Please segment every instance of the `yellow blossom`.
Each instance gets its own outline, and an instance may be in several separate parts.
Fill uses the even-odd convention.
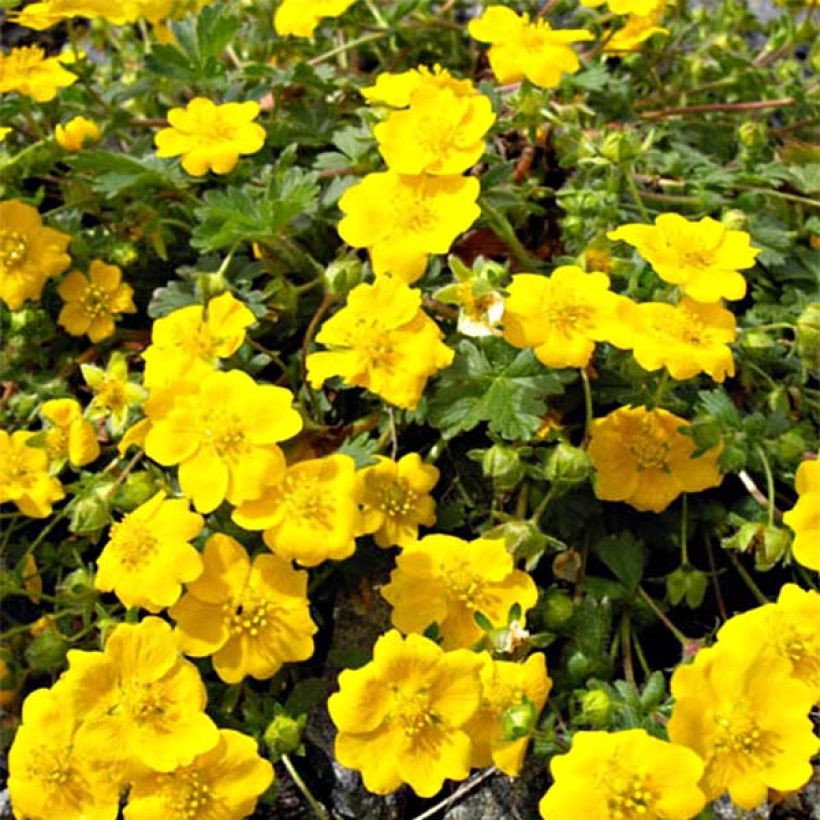
[[[45,282],[67,268],[71,260],[66,251],[71,240],[69,235],[44,226],[37,210],[31,206],[15,200],[0,202],[0,299],[12,310],[18,310],[27,299],[39,299]]]
[[[459,95],[450,88],[426,84],[412,92],[410,108],[391,112],[385,121],[375,126],[373,133],[378,143],[380,153],[391,170],[400,174],[420,174],[425,173],[439,175],[458,174],[471,168],[484,152],[484,136],[495,120],[490,99],[483,95]]]
[[[467,230],[481,213],[477,202],[480,186],[477,178],[458,176],[405,175],[390,170],[369,174],[343,194],[339,201],[339,207],[345,215],[338,225],[339,234],[345,242],[356,248],[368,248],[375,274],[390,274],[410,283],[423,276],[429,254],[446,254],[458,235]]]
[[[136,779],[129,792],[128,803],[124,810],[124,820],[191,820],[195,818],[212,818],[222,820],[240,820],[253,814],[258,797],[273,783],[274,772],[271,764],[258,754],[256,740],[235,730],[220,729],[219,741],[213,749],[197,756],[192,762],[169,773],[148,773]]]
[[[494,765],[501,771],[511,777],[517,776],[520,772],[530,737],[529,733],[510,739],[505,736],[504,715],[518,709],[528,709],[533,729],[553,683],[547,673],[544,654],[534,653],[523,663],[495,660],[487,653],[483,653],[481,672],[482,695],[479,709],[465,728],[473,743],[472,766],[480,768]]]
[[[233,102],[219,105],[206,98],[196,96],[183,108],[172,108],[167,115],[170,127],[160,130],[155,136],[158,157],[182,156],[181,164],[185,171],[193,176],[201,176],[211,170],[218,174],[228,174],[236,165],[240,155],[254,154],[263,148],[266,135],[263,126],[253,122],[260,112],[259,104],[255,101]]]
[[[422,66],[399,73],[383,72],[377,76],[374,85],[361,89],[361,93],[371,105],[384,105],[396,108],[403,108],[409,105],[415,93],[422,89],[448,90],[458,97],[468,97],[477,95],[478,91],[470,80],[456,78],[446,69],[437,64],[431,68]]]
[[[361,533],[373,533],[376,544],[383,548],[395,546],[407,547],[417,540],[419,524],[429,527],[435,524],[435,502],[429,494],[439,479],[439,470],[432,465],[425,464],[418,453],[408,453],[397,462],[382,456],[377,456],[377,464],[358,471],[361,485],[361,502],[363,515]]]
[[[623,26],[616,31],[608,39],[603,49],[605,53],[612,53],[625,52],[637,50],[639,46],[651,37],[658,33],[668,34],[668,29],[660,26],[666,6],[666,0],[651,0],[651,3],[641,4],[652,6],[649,10],[640,14],[634,13],[630,14]]]
[[[795,537],[792,546],[792,554],[797,562],[815,571],[820,571],[820,458],[803,461],[796,472],[795,487],[799,495],[798,501],[793,508],[783,515],[783,522],[794,531]]]
[[[581,63],[569,44],[594,39],[593,33],[582,29],[554,30],[545,19],[531,20],[528,14],[520,15],[508,7],[495,5],[486,8],[481,17],[471,21],[468,28],[470,36],[479,41],[492,44],[488,55],[492,69],[500,83],[510,83],[526,79],[535,85],[544,88],[553,88],[558,85],[563,75],[576,73]]]
[[[721,640],[714,647],[699,650],[693,663],[678,667],[672,677],[671,688],[675,703],[667,728],[672,741],[689,747],[707,764],[700,786],[709,801],[728,791],[733,802],[744,809],[753,809],[765,800],[770,788],[780,791],[793,791],[803,786],[812,776],[811,759],[820,748],[809,717],[816,693],[804,683],[793,677],[791,661],[768,652],[767,646],[734,646]]]
[[[81,116],[75,116],[64,125],[58,124],[55,128],[55,139],[62,148],[71,152],[78,152],[89,145],[99,141],[101,134],[99,126],[95,123]]]
[[[100,448],[94,426],[83,417],[80,405],[75,399],[65,398],[45,401],[40,409],[41,416],[49,422],[45,434],[45,446],[51,461],[60,464],[67,460],[75,467],[81,467],[94,461],[100,455]]]
[[[37,689],[26,698],[22,708],[22,722],[16,733],[8,758],[9,772],[8,785],[14,816],[31,820],[117,820],[120,788],[107,775],[104,756],[92,754],[77,732],[80,719],[64,696],[62,687],[58,685],[52,689]]]
[[[820,622],[820,593],[813,590],[804,590],[792,583],[781,586],[777,602],[763,605],[730,618],[718,631],[718,642],[744,651],[755,652],[764,647],[790,663],[793,677],[803,682],[814,692],[815,702],[820,701],[820,633],[816,627]]]
[[[376,641],[372,661],[359,669],[343,671],[339,677],[340,690],[329,698],[328,709],[338,732],[335,742],[336,759],[343,765],[361,772],[366,789],[376,794],[387,794],[407,782],[420,797],[431,797],[440,790],[445,779],[462,780],[470,773],[471,745],[464,728],[479,706],[481,689],[479,677],[480,656],[465,650],[445,652],[433,642],[419,635],[410,635],[404,640],[397,631],[390,631]]]
[[[141,607],[155,613],[175,603],[180,597],[182,583],[192,581],[201,574],[203,567],[201,555],[189,542],[202,531],[203,517],[190,511],[187,499],[166,499],[164,492],[160,491],[111,527],[109,538],[97,560],[96,589],[106,592],[113,591],[127,608]]]
[[[29,443],[35,433],[24,431],[15,431],[10,435],[7,431],[0,429],[0,503],[13,502],[23,515],[34,518],[44,518],[52,513],[52,503],[63,498],[65,494],[61,483],[48,473],[48,456],[45,450]]]
[[[607,339],[611,332],[619,304],[624,299],[609,291],[610,280],[607,275],[599,272],[587,273],[577,266],[560,266],[548,277],[530,273],[516,274],[508,288],[509,295],[504,306],[504,338],[517,348],[531,347],[539,360],[550,368],[584,367],[589,363],[595,348],[595,342]]]
[[[627,300],[621,300],[618,310],[617,331],[607,339],[619,347],[631,349],[638,364],[645,370],[653,371],[665,366],[673,380],[686,380],[704,371],[718,382],[723,382],[726,375],[733,376],[735,371],[732,352],[729,346],[736,338],[736,324],[734,315],[719,303],[701,303],[684,296],[677,305],[654,302],[637,304]]]
[[[690,820],[703,809],[706,801],[697,784],[705,765],[690,749],[651,736],[642,728],[609,733],[601,731],[580,731],[574,735],[570,752],[552,758],[550,768],[555,782],[538,805],[543,820],[565,820],[576,817],[591,820]]]
[[[14,22],[18,25],[37,30],[42,30],[50,28],[65,20],[75,17],[83,17],[91,19],[103,16],[106,8],[111,9],[111,4],[106,4],[105,0],[44,0],[44,2],[33,2],[11,13]]]
[[[429,377],[452,362],[454,352],[440,341],[443,335],[437,326],[421,309],[421,293],[396,279],[381,276],[372,284],[360,284],[349,293],[346,306],[323,324],[316,341],[330,347],[329,351],[311,353],[307,359],[308,381],[317,389],[330,377],[338,374],[348,385],[364,387],[394,405],[412,409],[416,407]]]
[[[118,351],[111,354],[107,367],[103,369],[95,365],[81,364],[81,372],[94,395],[89,407],[90,417],[94,419],[110,417],[113,433],[119,433],[125,425],[130,408],[142,402],[146,395],[145,390],[139,385],[128,380],[128,366],[126,357],[122,352]]]
[[[76,270],[71,271],[56,289],[65,303],[58,317],[58,323],[64,327],[69,334],[76,336],[86,335],[94,344],[114,334],[115,320],[120,313],[136,313],[131,286],[121,281],[121,269],[115,265],[111,265],[95,259],[90,264],[87,276]]]
[[[327,559],[339,560],[349,557],[355,551],[355,536],[361,529],[361,515],[358,508],[360,490],[355,471],[355,462],[349,456],[337,454],[320,459],[305,460],[289,466],[282,480],[266,487],[259,498],[244,503],[234,511],[233,518],[243,529],[264,530],[263,537],[268,547],[283,559],[295,561],[304,566],[315,566]]]
[[[581,0],[581,5],[591,8],[596,8],[606,4],[612,14],[619,15],[629,15],[646,16],[654,11],[658,4],[659,0]],[[660,0],[664,5],[666,0]]]
[[[659,277],[669,283],[677,285],[692,299],[702,302],[717,302],[723,298],[731,300],[742,299],[746,292],[746,281],[740,270],[752,267],[760,249],[751,246],[749,233],[730,229],[707,216],[695,223],[675,213],[664,213],[657,217],[654,225],[635,223],[622,226],[606,235],[613,241],[620,240],[632,245],[652,266]]]
[[[39,46],[24,46],[12,50],[6,54],[0,53],[0,93],[17,92],[38,102],[46,102],[54,99],[59,88],[70,86],[78,79],[76,75],[65,69],[57,57],[45,57],[45,51]]]
[[[289,390],[278,386],[257,384],[247,373],[238,370],[212,372],[202,380],[198,392],[181,394],[152,419],[144,444],[146,455],[164,466],[179,465],[179,480],[182,491],[200,512],[212,512],[225,499],[235,505],[260,497],[265,487],[284,473],[285,459],[277,443],[293,437],[302,429],[302,418],[292,407],[293,397]]]
[[[260,680],[272,677],[284,663],[307,660],[314,653],[312,635],[318,630],[310,615],[307,593],[307,574],[293,569],[288,562],[274,555],[258,555],[251,561],[246,551],[237,541],[227,535],[215,534],[208,539],[203,553],[204,571],[195,581],[188,583],[186,593],[168,612],[176,622],[182,652],[195,657],[212,656],[214,668],[221,679],[230,684],[239,683],[248,675]]]
[[[343,14],[348,8],[354,4],[355,0],[312,0],[308,4],[302,0],[282,0],[274,15],[274,26],[278,35],[283,36],[289,35],[306,38],[312,37],[315,30],[322,18],[334,18]]]
[[[110,633],[103,652],[68,650],[69,668],[59,685],[66,687],[71,711],[84,717],[80,733],[85,743],[111,758],[118,758],[126,773],[139,774],[146,768],[161,772],[170,772],[182,765],[188,765],[200,754],[213,748],[219,742],[219,731],[204,711],[207,699],[206,691],[196,667],[179,655],[177,640],[169,624],[156,617],[147,617],[137,624],[121,623]]]
[[[720,447],[695,458],[691,457],[697,448],[692,438],[679,431],[688,425],[687,421],[659,408],[648,410],[644,407],[621,407],[605,417],[593,421],[588,452],[596,471],[595,494],[600,499],[608,501],[624,501],[640,511],[662,512],[682,492],[695,492],[720,485],[722,478],[717,463]]]
[[[433,623],[438,624],[445,648],[471,647],[482,638],[483,633],[475,620],[475,613],[482,613],[494,627],[506,626],[510,610],[517,604],[523,613],[518,622],[524,624],[523,614],[536,604],[537,589],[531,577],[525,572],[515,569],[513,557],[507,550],[503,539],[493,540],[481,538],[468,542],[454,536],[437,534],[428,536],[402,550],[388,584],[382,588],[382,595],[393,607],[391,619],[394,626],[406,633],[421,633]]]

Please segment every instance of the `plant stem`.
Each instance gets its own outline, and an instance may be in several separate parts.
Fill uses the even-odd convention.
[[[308,61],[306,65],[315,66],[320,64],[326,60],[336,56],[344,52],[349,51],[361,45],[389,36],[389,30],[382,30],[382,31],[371,33],[350,41],[342,45],[329,50]]]
[[[632,169],[630,168],[624,172],[624,180],[634,202],[640,214],[644,221],[650,223],[652,220],[643,202],[640,191],[637,187]]]
[[[584,368],[579,369],[584,392],[585,422],[585,434],[584,438],[585,442],[589,438],[591,430],[591,426],[593,421],[593,408],[592,393],[588,374]]]
[[[683,107],[676,107],[639,113],[640,117],[648,119],[662,118],[682,114],[716,112],[724,112],[760,110],[790,106],[797,102],[793,97],[778,99],[748,102],[728,103],[713,103],[701,104]]]
[[[285,768],[299,790],[300,790],[316,816],[320,820],[329,820],[329,816],[323,807],[312,794],[303,780],[295,768],[292,762],[287,754],[282,754],[281,761]]]
[[[760,445],[755,445],[755,451],[762,463],[766,478],[767,488],[767,510],[768,526],[772,527],[774,523],[775,505],[775,499],[774,495],[775,491],[773,474],[764,450]]]
[[[737,556],[730,550],[727,553],[730,560],[747,587],[758,602],[762,605],[769,603],[769,601],[754,581]]]
[[[621,646],[623,657],[623,664],[625,677],[628,683],[634,687],[636,685],[632,655],[632,649],[630,623],[628,615],[625,613],[622,618],[620,627],[621,639]]]
[[[512,226],[506,216],[493,206],[482,199],[480,203],[482,213],[490,226],[506,244],[517,262],[526,269],[537,265],[537,261],[533,259],[518,238]]]
[[[682,496],[681,525],[681,532],[680,536],[681,542],[681,562],[684,567],[689,566],[688,551],[688,545],[687,541],[688,537],[687,530],[688,504],[688,497],[685,492]]]
[[[640,585],[637,590],[641,598],[653,612],[657,618],[661,621],[680,643],[684,646],[692,642],[680,629],[679,630],[647,592]]]

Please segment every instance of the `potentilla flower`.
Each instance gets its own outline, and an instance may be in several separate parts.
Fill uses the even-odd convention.
[[[504,338],[518,348],[532,348],[537,358],[548,367],[586,367],[593,354],[596,341],[604,341],[612,334],[619,304],[625,300],[609,290],[610,280],[606,274],[598,272],[587,273],[577,266],[560,266],[549,277],[526,273],[513,275],[504,308]]]
[[[311,0],[310,4],[302,0],[283,0],[274,15],[274,26],[277,33],[281,36],[294,36],[306,38],[312,37],[322,18],[334,18],[343,14],[348,8],[354,4],[355,0]]]
[[[799,496],[796,505],[784,514],[783,522],[794,531],[795,535],[792,547],[792,553],[796,561],[813,570],[820,571],[820,458],[802,462],[796,473],[795,486]]]
[[[484,137],[496,118],[489,98],[483,95],[459,95],[451,89],[430,84],[421,86],[412,93],[409,108],[391,112],[385,121],[375,126],[373,132],[378,144],[380,153],[391,170],[401,174],[420,174],[449,175],[458,174],[471,168],[485,151]]]
[[[319,388],[328,378],[338,375],[349,385],[364,387],[394,405],[411,409],[416,407],[429,377],[452,362],[455,353],[441,342],[443,335],[436,324],[421,309],[421,293],[397,279],[381,276],[372,284],[360,284],[349,293],[346,306],[323,324],[315,339],[332,350],[313,353],[307,357],[308,380],[314,388]]]
[[[71,261],[67,251],[71,236],[44,226],[37,210],[31,206],[15,200],[0,202],[0,299],[12,310],[19,310],[27,299],[39,299],[45,282],[65,270]]]
[[[519,728],[528,722],[533,729],[553,683],[547,673],[545,657],[539,653],[532,654],[524,663],[495,660],[487,653],[482,653],[481,681],[482,693],[479,709],[464,728],[473,743],[472,766],[482,768],[493,765],[509,776],[514,777],[520,773],[530,736],[526,730],[512,738],[507,736],[508,723]],[[527,720],[521,721],[512,716],[517,711],[527,713]]]
[[[264,145],[266,133],[262,126],[253,122],[260,112],[259,104],[254,101],[232,102],[219,105],[206,98],[196,96],[183,108],[173,108],[166,115],[171,127],[160,130],[155,136],[158,157],[182,156],[181,164],[185,171],[193,176],[202,176],[210,170],[218,174],[228,174],[236,165],[240,155],[249,155],[258,152]]]
[[[53,503],[63,498],[65,493],[59,480],[49,474],[48,466],[49,459],[46,450],[29,443],[36,433],[27,431],[16,431],[10,434],[6,431],[0,429],[0,503],[13,502],[23,515],[34,518],[43,518],[51,515]]]
[[[479,675],[481,657],[464,649],[446,653],[433,642],[419,635],[411,635],[404,639],[397,631],[390,631],[376,641],[372,661],[359,669],[343,671],[339,677],[340,690],[329,698],[328,709],[338,732],[335,742],[336,759],[343,765],[361,772],[366,789],[376,794],[388,794],[406,782],[421,797],[431,797],[440,790],[445,779],[463,780],[470,772],[471,744],[464,728],[479,706],[481,690]]]
[[[97,560],[96,589],[106,592],[113,591],[126,607],[141,607],[155,613],[175,603],[180,597],[182,583],[192,581],[202,573],[203,567],[201,555],[189,542],[199,534],[203,527],[203,517],[190,511],[187,499],[167,499],[162,490],[111,527],[109,538]]]
[[[325,458],[306,460],[290,465],[280,481],[265,488],[261,496],[238,507],[233,514],[233,520],[245,529],[264,530],[263,538],[267,546],[283,559],[294,560],[302,566],[315,566],[327,559],[340,560],[351,556],[355,549],[355,535],[361,531],[361,514],[358,507],[361,490],[355,472],[355,462],[349,456],[337,454]]]
[[[618,309],[617,331],[606,339],[619,347],[631,349],[638,364],[649,372],[665,367],[673,379],[686,380],[704,371],[718,382],[723,382],[726,375],[733,376],[735,371],[732,352],[729,346],[737,337],[735,316],[719,303],[701,303],[684,296],[677,305],[654,302],[636,304],[628,300],[621,300]]]
[[[383,548],[395,546],[409,546],[417,540],[419,525],[432,526],[436,521],[435,502],[429,494],[439,479],[439,470],[432,465],[425,464],[418,453],[408,453],[397,462],[383,456],[376,456],[378,464],[360,469],[362,520],[361,533],[372,533],[376,544]]]
[[[65,303],[58,317],[58,323],[64,327],[69,334],[76,336],[87,335],[93,344],[113,335],[115,329],[115,322],[120,314],[137,312],[133,300],[133,290],[131,286],[121,281],[122,271],[118,266],[107,264],[100,260],[92,260],[87,275],[75,270],[71,271],[56,289]]]
[[[742,299],[746,292],[746,281],[740,270],[752,267],[761,249],[751,246],[749,233],[730,229],[707,216],[695,223],[676,213],[664,213],[657,217],[654,225],[635,223],[622,226],[606,235],[613,241],[620,240],[632,245],[652,266],[659,277],[669,283],[677,285],[691,298],[700,302],[717,302],[723,298],[731,300]]]
[[[274,773],[271,764],[259,755],[256,742],[253,738],[233,730],[220,729],[219,741],[213,749],[196,757],[190,765],[181,767],[169,773],[148,773],[136,779],[130,788],[128,802],[124,810],[124,820],[191,820],[197,818],[220,820],[242,820],[254,812],[257,799],[273,783]]]
[[[581,0],[581,5],[591,8],[596,8],[606,4],[610,12],[617,15],[629,15],[646,16],[654,12],[656,8],[659,4],[659,0]],[[666,0],[661,0],[661,4],[665,5]]]
[[[411,283],[423,275],[429,254],[446,254],[456,238],[470,227],[481,213],[477,201],[480,189],[479,181],[475,177],[453,176],[405,175],[390,170],[369,174],[346,191],[339,200],[339,207],[345,215],[338,225],[338,233],[344,241],[356,248],[368,248],[375,274],[390,274]]]
[[[226,535],[214,534],[208,540],[203,553],[204,571],[197,579],[187,585],[187,592],[168,612],[176,620],[181,650],[192,657],[212,656],[214,668],[221,679],[230,684],[239,683],[248,675],[260,680],[272,677],[285,663],[305,660],[311,657],[314,649],[312,636],[318,629],[310,617],[306,573],[294,570],[287,561],[272,555],[258,555],[251,561],[246,551],[236,540]]]
[[[71,152],[79,152],[89,145],[98,142],[101,136],[101,131],[97,124],[81,116],[75,116],[64,125],[58,124],[55,128],[55,138],[58,144],[64,149]]]
[[[94,426],[83,417],[81,406],[74,398],[52,399],[43,403],[40,409],[41,416],[49,423],[46,427],[44,444],[50,460],[60,467],[66,460],[76,467],[81,467],[94,461],[100,455],[100,448]]]
[[[574,734],[570,752],[552,758],[550,768],[555,782],[538,805],[543,820],[566,820],[571,817],[581,817],[599,820],[692,820],[704,807],[706,800],[698,785],[705,764],[689,749],[651,736],[642,728],[609,733],[600,731],[581,731]]]
[[[107,4],[104,0],[45,0],[45,2],[35,2],[27,5],[21,9],[11,12],[10,16],[17,25],[38,30],[44,30],[52,27],[63,21],[76,17],[81,17],[92,19],[104,16],[106,9],[111,12],[111,4]]]
[[[478,91],[470,80],[456,78],[445,68],[437,64],[431,68],[422,66],[399,73],[383,72],[377,76],[374,85],[361,89],[361,93],[371,105],[384,105],[395,108],[404,108],[410,105],[413,95],[420,89],[448,90],[458,97],[468,97],[478,95]]]
[[[70,86],[78,79],[76,75],[65,69],[57,57],[46,57],[44,49],[39,46],[22,46],[4,54],[0,52],[0,93],[17,92],[38,102],[46,102],[54,99],[59,88]]]
[[[488,56],[492,69],[500,83],[511,83],[525,79],[542,88],[553,88],[557,86],[564,74],[574,74],[580,67],[580,62],[570,43],[593,40],[593,33],[582,29],[554,30],[545,19],[531,20],[528,14],[520,15],[506,6],[491,6],[485,9],[481,17],[471,21],[468,28],[470,36],[479,41],[492,44]]]
[[[89,407],[89,418],[94,419],[109,419],[112,431],[116,434],[121,432],[126,423],[130,408],[139,405],[147,395],[143,387],[129,380],[127,359],[122,352],[116,351],[110,356],[106,369],[90,364],[81,364],[80,368],[84,379],[93,392],[93,397]]]
[[[718,631],[718,643],[747,652],[757,652],[763,647],[790,663],[793,677],[803,682],[814,692],[815,702],[820,701],[820,633],[816,627],[820,622],[820,593],[813,590],[804,590],[794,584],[785,584],[780,591],[777,602],[763,605],[732,617]]]
[[[706,764],[700,786],[709,801],[728,791],[733,802],[742,808],[753,809],[765,800],[770,788],[786,792],[800,789],[812,776],[811,760],[820,747],[814,734],[809,714],[814,702],[815,691],[793,676],[792,663],[760,646],[733,646],[721,640],[715,647],[699,650],[693,663],[678,667],[672,677],[671,691],[676,703],[667,727],[671,740],[694,750]]]
[[[214,748],[220,739],[218,729],[205,713],[206,691],[195,666],[180,656],[176,638],[169,624],[157,617],[149,617],[136,624],[119,624],[111,633],[102,652],[68,651],[69,668],[59,684],[66,688],[72,709],[83,721],[78,734],[90,749],[101,751],[100,757],[118,757],[127,771],[132,775],[144,772],[145,768],[161,772],[170,772],[179,767],[190,764],[200,754]]]
[[[446,649],[474,646],[484,634],[475,620],[476,613],[482,613],[494,627],[506,627],[510,610],[517,604],[522,612],[519,622],[524,626],[524,614],[536,604],[537,589],[531,577],[525,572],[515,569],[513,557],[507,550],[503,539],[493,540],[481,538],[468,542],[454,536],[437,534],[425,537],[402,550],[388,584],[381,589],[382,595],[393,607],[391,619],[394,626],[406,633],[421,633],[434,622],[438,625]]]
[[[302,429],[302,418],[292,407],[293,397],[289,390],[273,385],[259,385],[244,371],[213,371],[203,379],[196,394],[182,393],[158,414],[152,415],[144,446],[147,455],[164,466],[179,465],[179,480],[182,491],[200,512],[211,512],[225,499],[235,505],[260,497],[266,486],[284,474],[285,459],[277,443],[293,437]]]
[[[27,696],[22,708],[22,721],[15,735],[8,757],[9,772],[8,785],[14,816],[31,820],[50,820],[55,817],[70,820],[114,820],[118,817],[119,789],[116,779],[109,778],[104,756],[95,755],[76,734],[82,715],[77,715],[63,694],[64,688],[59,684],[51,689],[38,689]]]
[[[668,29],[660,26],[666,6],[666,0],[652,0],[652,8],[643,15],[630,14],[624,25],[607,39],[603,49],[605,53],[615,53],[635,50],[647,40],[656,34],[669,34]]]
[[[679,431],[688,425],[688,421],[659,408],[648,410],[644,407],[622,407],[602,418],[593,421],[588,451],[596,471],[595,494],[600,499],[608,501],[622,501],[641,511],[661,512],[682,492],[697,492],[720,484],[723,478],[716,464],[721,448],[715,448],[696,458],[691,457],[697,448],[693,440]]]

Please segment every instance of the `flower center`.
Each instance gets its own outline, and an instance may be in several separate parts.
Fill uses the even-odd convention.
[[[83,296],[80,303],[83,310],[89,317],[96,318],[109,313],[108,302],[108,294],[101,288],[98,285],[90,284]]]
[[[461,602],[468,608],[474,610],[478,608],[478,598],[481,587],[481,582],[477,577],[469,572],[463,567],[457,567],[444,574],[446,581],[447,588],[451,596]]]
[[[192,770],[182,773],[184,785],[177,799],[172,805],[177,817],[192,820],[203,816],[202,812],[212,798],[212,789],[203,779],[199,771]]]
[[[125,384],[121,381],[116,379],[106,378],[99,387],[96,396],[97,403],[101,406],[107,408],[113,413],[117,413],[126,407],[127,403]]]
[[[133,570],[145,565],[157,552],[160,543],[150,530],[142,522],[124,520],[112,525],[109,546],[126,567]]]
[[[414,738],[425,730],[439,724],[441,719],[438,714],[430,710],[428,689],[422,688],[412,694],[405,694],[399,687],[394,685],[393,690],[395,707],[394,714],[406,737]]]
[[[245,634],[251,637],[256,637],[260,631],[266,629],[270,622],[269,617],[274,607],[268,600],[245,600],[226,602],[223,606],[223,615],[224,621],[233,637]]]
[[[64,457],[68,451],[68,433],[66,428],[58,427],[52,427],[47,430],[45,436],[45,442],[47,451],[51,460],[56,460]]]
[[[163,715],[166,708],[164,699],[161,693],[157,692],[153,684],[149,683],[137,683],[126,686],[122,690],[121,703],[125,711],[134,722],[139,724],[155,721]]]
[[[3,464],[2,477],[2,483],[10,494],[17,490],[18,494],[24,492],[32,487],[35,482],[35,476],[28,467],[20,452],[14,449],[6,454],[5,464]]]
[[[396,517],[407,516],[414,508],[417,498],[417,494],[408,488],[405,483],[399,480],[395,480],[381,486],[378,491],[379,509],[389,517]]]
[[[23,235],[16,231],[0,231],[0,265],[7,270],[13,269],[22,265],[26,258],[27,252],[27,243]]]
[[[647,788],[644,776],[637,775],[630,779],[611,786],[608,801],[611,817],[615,820],[634,820],[649,817],[653,800],[652,792]]]
[[[628,446],[629,451],[633,457],[638,471],[654,469],[668,471],[666,460],[671,446],[669,442],[660,438],[650,421],[646,421],[641,423],[641,428]]]
[[[228,414],[218,409],[214,411],[206,411],[203,419],[205,438],[213,447],[219,457],[228,460],[236,460],[247,451],[247,442],[242,420],[234,414]]]

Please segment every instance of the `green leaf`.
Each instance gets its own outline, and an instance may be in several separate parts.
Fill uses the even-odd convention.
[[[169,165],[163,160],[151,155],[140,158],[98,150],[99,151],[84,151],[70,161],[74,169],[92,174],[91,184],[94,191],[109,197],[114,197],[131,188],[139,186],[152,187],[177,187],[182,180],[177,177]]]
[[[528,439],[538,430],[547,408],[544,397],[562,393],[566,376],[547,369],[538,361],[530,350],[518,351],[500,339],[490,338],[479,342],[461,341],[453,365],[445,372],[429,402],[428,415],[430,423],[441,431],[444,438],[451,438],[461,432],[471,430],[483,421],[488,422],[490,430],[508,440]]]
[[[605,537],[597,542],[594,547],[595,552],[601,560],[610,570],[630,591],[634,591],[641,582],[645,561],[645,551],[642,543],[629,533]]]

